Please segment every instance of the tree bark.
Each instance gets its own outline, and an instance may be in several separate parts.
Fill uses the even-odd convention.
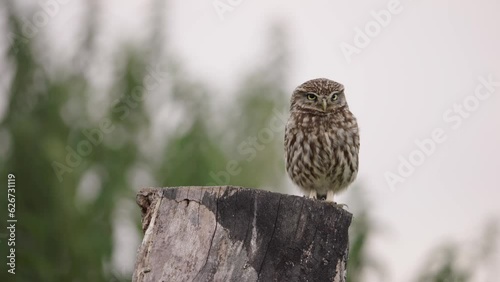
[[[326,281],[345,282],[348,251],[348,230],[352,217],[350,213],[323,201],[259,190],[227,186],[221,187],[202,187],[148,188],[142,189],[137,196],[137,202],[142,210],[142,223],[144,237],[138,252],[133,281],[163,281],[167,282],[190,281]]]

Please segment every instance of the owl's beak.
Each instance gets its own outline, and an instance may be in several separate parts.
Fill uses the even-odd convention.
[[[325,112],[327,108],[327,103],[326,99],[323,99],[322,102],[323,108]]]

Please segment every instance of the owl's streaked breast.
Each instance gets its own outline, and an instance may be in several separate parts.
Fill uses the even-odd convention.
[[[310,113],[297,111],[291,113],[286,129],[285,138],[285,153],[287,170],[293,181],[306,191],[314,189],[320,194],[326,194],[327,189],[337,192],[346,188],[355,179],[358,169],[359,135],[357,122],[347,108],[334,113],[315,115]]]

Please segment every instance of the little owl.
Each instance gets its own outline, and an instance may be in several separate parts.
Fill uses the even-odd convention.
[[[286,125],[285,140],[285,151],[286,169],[293,182],[306,192],[310,198],[325,198],[332,203],[335,194],[347,188],[355,179],[358,171],[359,133],[357,122],[355,117],[349,110],[345,97],[343,85],[328,79],[321,78],[308,81],[295,88],[291,98],[290,116]]]

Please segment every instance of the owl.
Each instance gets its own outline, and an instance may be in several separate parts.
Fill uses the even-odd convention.
[[[286,170],[293,182],[312,198],[321,198],[334,203],[334,194],[346,189],[356,178],[358,170],[358,157],[360,145],[359,131],[357,121],[349,109],[345,96],[343,84],[324,78],[318,78],[306,82],[297,87],[294,91],[291,98],[290,115],[286,125],[284,145],[285,151]]]

